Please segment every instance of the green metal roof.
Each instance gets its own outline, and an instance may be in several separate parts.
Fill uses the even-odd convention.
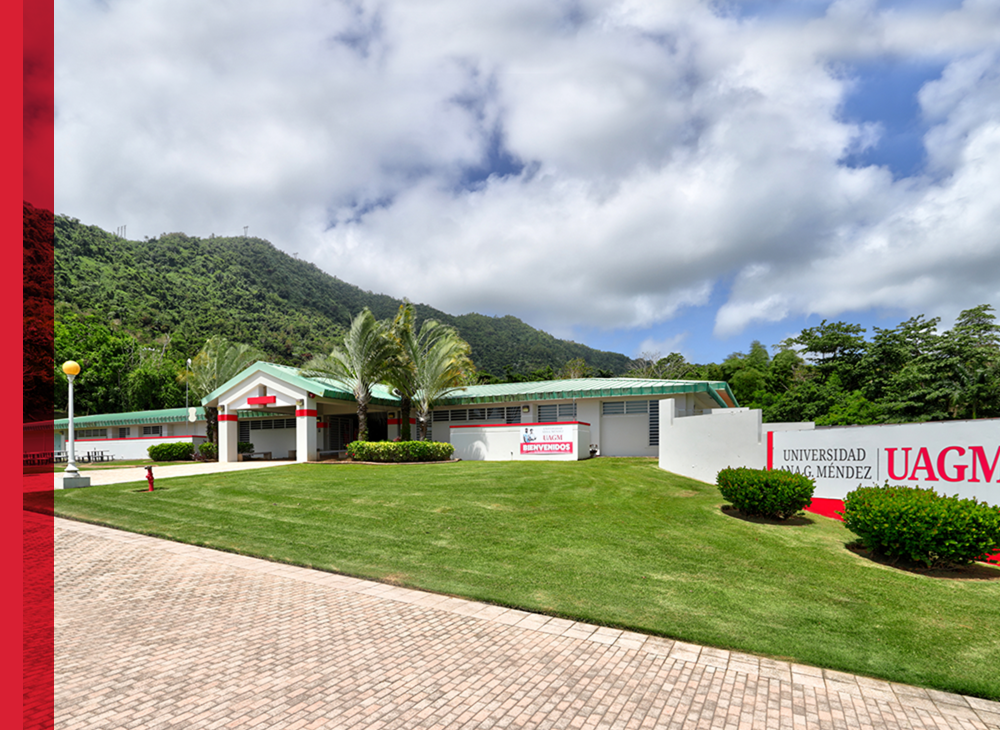
[[[738,405],[727,383],[719,381],[656,380],[628,378],[586,378],[581,379],[468,386],[441,399],[436,405],[442,406],[498,402],[641,396],[660,396],[685,393],[706,393],[721,407],[734,407]],[[204,398],[202,404],[210,402],[254,372],[264,372],[323,398],[354,402],[353,392],[344,384],[334,380],[302,377],[297,368],[262,362],[258,362]],[[78,428],[156,424],[187,421],[187,408],[180,408],[74,417],[74,425]],[[393,407],[400,403],[386,386],[378,385],[373,390],[372,403]],[[274,417],[275,413],[252,410],[239,410],[239,418]],[[68,419],[55,419],[52,426],[55,431],[68,429]],[[196,407],[196,414],[199,420],[205,419],[205,407]]]
[[[468,386],[439,400],[437,405],[453,405],[494,402],[637,396],[660,396],[685,393],[706,393],[721,407],[737,407],[737,402],[728,385],[721,381],[657,380],[618,377],[620,378],[587,378],[549,381]],[[201,400],[204,405],[215,400],[223,393],[256,372],[263,372],[322,398],[355,402],[351,388],[338,380],[304,377],[297,368],[258,361]],[[377,385],[372,390],[372,403],[391,407],[399,405],[399,400],[385,385]]]
[[[157,424],[186,421],[189,413],[185,407],[169,409],[85,416],[74,416],[74,428],[135,425],[144,424]],[[54,430],[68,429],[68,418],[55,419],[52,425]],[[199,420],[203,420],[205,411],[203,407],[196,407],[196,414]]]
[[[231,379],[201,400],[203,405],[214,401],[223,393],[256,372],[263,372],[321,398],[354,402],[353,390],[343,382],[324,378],[309,378],[302,376],[298,368],[259,361]],[[371,403],[388,406],[398,406],[399,400],[385,385],[373,386]]]
[[[722,407],[736,407],[737,402],[727,384],[719,381],[661,380],[628,378],[584,378],[578,379],[470,386],[454,392],[438,401],[438,405],[454,405],[511,401],[551,400],[560,399],[641,396],[654,396],[687,393],[706,393]]]

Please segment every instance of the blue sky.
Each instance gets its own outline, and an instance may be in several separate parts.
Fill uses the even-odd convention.
[[[986,302],[1000,308],[1000,5],[990,0],[919,0],[615,1],[467,3],[462,0],[307,0],[284,6],[259,0],[205,5],[194,0],[56,1],[56,211],[140,238],[174,230],[202,236],[251,232],[353,284],[457,313],[512,314],[557,336],[628,354],[680,351],[694,362],[717,361],[757,340],[769,346],[825,319],[889,328],[914,315],[939,316],[946,327],[961,310]]]

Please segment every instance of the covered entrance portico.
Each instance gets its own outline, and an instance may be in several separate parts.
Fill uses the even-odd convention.
[[[218,458],[220,462],[235,462],[238,458],[238,442],[243,441],[253,443],[255,452],[270,452],[273,458],[293,458],[298,462],[316,461],[321,451],[343,450],[349,442],[356,439],[358,431],[355,400],[352,393],[341,383],[324,379],[304,378],[295,368],[259,362],[203,399],[203,405],[218,408],[219,447]],[[369,409],[369,418],[375,428],[386,420],[386,412],[395,404],[392,396],[381,387],[373,396]]]

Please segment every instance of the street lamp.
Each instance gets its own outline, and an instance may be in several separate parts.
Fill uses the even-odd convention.
[[[63,481],[63,487],[70,487],[89,486],[90,482],[89,477],[81,477],[75,461],[75,443],[73,397],[73,383],[75,376],[79,374],[81,367],[77,362],[71,360],[64,363],[62,369],[69,381],[68,392],[68,462]]]
[[[185,401],[185,407],[188,408],[189,406],[189,383],[190,379],[192,362],[191,358],[187,358],[186,362],[187,370],[187,376],[185,379],[186,386]]]

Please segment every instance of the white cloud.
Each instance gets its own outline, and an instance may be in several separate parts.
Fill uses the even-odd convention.
[[[655,356],[664,357],[675,352],[679,352],[687,358],[688,356],[684,349],[684,343],[689,338],[689,333],[685,332],[663,339],[649,337],[644,339],[633,354],[635,358],[646,356]]]
[[[721,281],[733,286],[716,319],[716,334],[732,335],[755,323],[889,306],[941,314],[998,298],[1000,120],[1000,14],[995,3],[968,0],[959,11],[880,9],[875,3],[840,0],[818,18],[721,16],[701,2],[472,3],[449,0],[418,2],[217,2],[149,0],[87,4],[56,0],[56,210],[111,229],[126,222],[132,236],[180,230],[196,235],[241,233],[243,226],[354,284],[459,312],[512,313],[554,333],[571,335],[575,328],[629,328],[656,325],[705,303]],[[925,86],[919,100],[932,127],[926,138],[930,175],[895,181],[886,168],[845,168],[845,155],[876,144],[878,126],[843,122],[842,105],[852,83],[843,64],[887,55],[946,63],[941,79]],[[499,154],[514,173],[471,182]]]

